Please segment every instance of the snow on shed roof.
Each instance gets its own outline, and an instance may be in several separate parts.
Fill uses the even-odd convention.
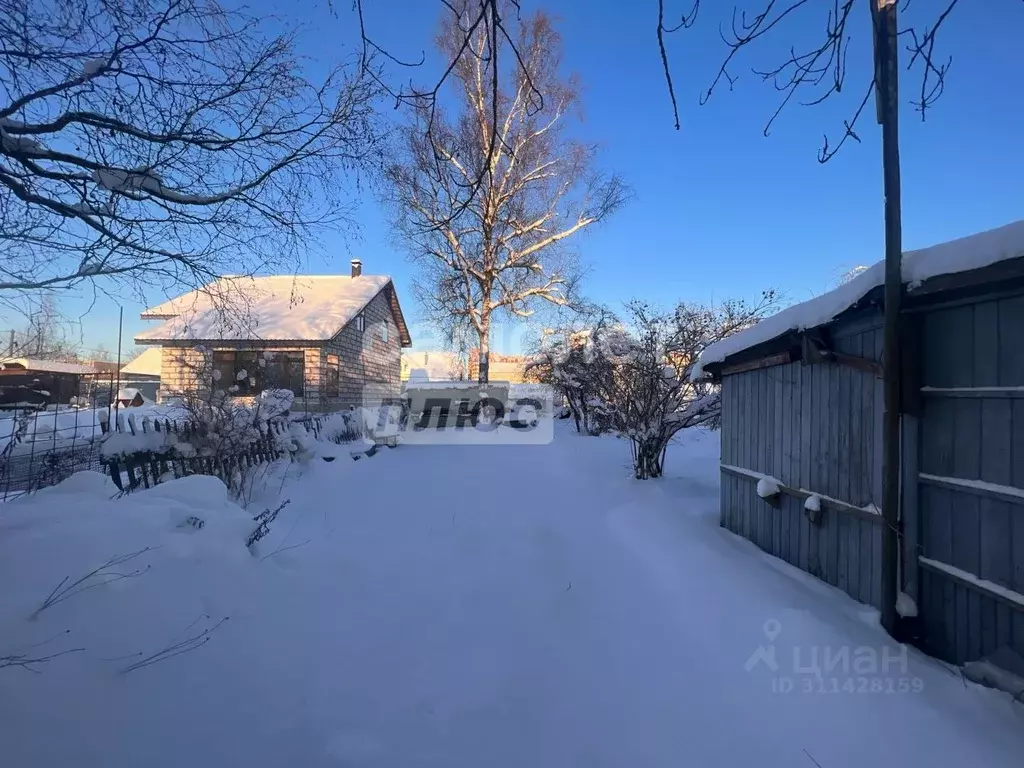
[[[747,329],[708,346],[703,352],[693,372],[694,378],[702,375],[703,366],[723,361],[730,356],[794,330],[804,330],[825,324],[855,304],[869,292],[884,283],[884,261],[879,261],[847,283],[818,297],[787,308]],[[958,273],[980,268],[1009,259],[1024,256],[1024,219],[998,228],[917,250],[904,253],[902,263],[903,280],[912,290],[925,280],[941,275]]]
[[[161,325],[136,335],[136,341],[209,340],[327,340],[334,336],[392,281],[388,276],[366,275],[355,277],[336,275],[317,276],[224,277],[199,290],[192,291],[142,312],[143,319],[165,319]]]
[[[121,373],[130,375],[161,376],[162,352],[162,347],[149,347],[143,351],[140,355],[122,367]]]
[[[53,373],[82,374],[92,374],[97,372],[95,368],[85,365],[59,361],[24,358],[0,358],[0,369],[6,369],[13,366],[17,369],[23,369],[29,372],[35,371]]]

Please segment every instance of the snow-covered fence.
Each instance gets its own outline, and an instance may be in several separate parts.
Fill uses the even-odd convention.
[[[246,422],[244,440],[239,429],[227,430],[191,419],[187,410],[176,406],[145,406],[119,409],[81,409],[62,407],[56,410],[27,409],[0,413],[0,502],[59,483],[77,471],[90,470],[110,474],[123,490],[157,484],[165,474],[170,477],[198,474],[218,475],[231,487],[248,468],[288,453],[296,441],[292,431],[297,426],[313,438],[342,444],[365,437],[364,422],[370,416],[361,409],[312,417],[292,414],[290,423],[282,417],[263,422],[263,426],[251,426],[249,410],[239,410],[238,419]]]
[[[380,442],[394,444],[394,438],[381,438],[378,433],[382,424],[382,418],[395,424],[395,430],[409,419],[410,408],[407,400],[403,399],[398,403],[388,403],[378,407],[361,407],[350,410],[315,416],[292,416],[293,422],[301,424],[317,439],[339,444],[347,443],[364,438],[372,438]],[[394,411],[395,404],[399,406],[400,410]]]
[[[62,406],[42,410],[31,408],[0,411],[0,500],[7,500],[62,481],[75,472],[90,469],[99,471],[103,464],[96,445],[103,432],[99,411]]]
[[[210,444],[211,427],[201,422],[176,423],[170,420],[153,420],[146,418],[136,427],[133,420],[129,421],[132,432],[113,432],[103,443],[106,469],[119,489],[124,493],[141,487],[149,488],[165,480],[198,474],[219,477],[231,490],[240,491],[244,476],[251,468],[290,455],[307,432],[301,425],[278,420],[253,424],[255,435],[243,445],[235,446],[229,451],[196,451],[196,445]]]

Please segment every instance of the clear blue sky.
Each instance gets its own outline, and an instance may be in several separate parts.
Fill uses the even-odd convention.
[[[850,143],[829,165],[819,165],[816,155],[824,132],[836,135],[869,79],[868,5],[864,0],[850,56],[849,92],[813,109],[792,105],[765,139],[761,129],[777,103],[777,93],[749,71],[751,65],[770,65],[789,43],[810,40],[825,23],[820,15],[807,14],[746,56],[732,70],[741,76],[732,93],[725,87],[703,107],[697,104],[725,52],[716,30],[733,4],[704,3],[697,27],[671,35],[668,42],[682,118],[682,130],[675,132],[655,37],[657,2],[596,3],[591,0],[523,0],[524,12],[542,7],[556,16],[565,41],[565,67],[580,73],[585,87],[585,118],[578,133],[601,145],[600,165],[620,173],[636,192],[630,206],[577,241],[582,260],[590,269],[586,290],[592,298],[616,306],[635,296],[668,305],[676,301],[752,296],[771,286],[797,301],[825,291],[844,270],[882,257],[882,207],[879,129],[870,113],[859,126],[860,144]],[[942,30],[942,51],[954,58],[945,93],[923,124],[906,101],[918,82],[915,72],[904,78],[902,129],[904,246],[915,248],[1024,218],[1024,106],[1020,98],[1024,61],[1018,42],[1024,27],[1024,4],[1010,0],[961,3]],[[361,240],[328,240],[332,260],[313,259],[308,272],[344,271],[352,254],[361,256],[366,272],[393,274],[408,315],[419,313],[409,290],[410,266],[389,241],[388,223],[372,197],[364,197],[359,214]],[[367,0],[367,24],[394,53],[413,59],[430,44],[440,3],[433,0]],[[322,2],[283,11],[280,3],[256,2],[306,26],[300,38],[303,53],[322,63],[356,50],[356,20],[348,0],[335,0],[333,16]],[[84,332],[86,345],[115,345],[117,307],[100,302],[89,315]],[[125,304],[126,338],[142,327],[136,304]],[[935,3],[918,3],[910,8],[922,15]],[[417,76],[429,81],[430,66]],[[510,341],[495,339],[498,349]]]

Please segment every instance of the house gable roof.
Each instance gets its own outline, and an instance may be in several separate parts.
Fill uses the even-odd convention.
[[[240,341],[253,340],[284,341],[325,341],[334,337],[382,291],[387,289],[403,346],[411,343],[390,277],[374,275],[348,276],[336,275],[316,276],[223,277],[208,285],[148,309],[141,314],[142,319],[163,319],[162,323],[135,336],[138,343],[169,343],[187,341]]]
[[[143,351],[140,355],[122,367],[121,373],[129,375],[160,376],[162,363],[162,349],[159,347],[149,347]]]

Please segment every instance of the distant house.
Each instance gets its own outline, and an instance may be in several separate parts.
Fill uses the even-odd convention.
[[[122,366],[121,371],[122,380],[129,381],[159,381],[161,376],[162,352],[161,347],[149,347],[134,359]]]
[[[120,379],[122,385],[136,389],[146,400],[157,401],[159,392],[162,361],[162,347],[149,347],[133,360],[124,365],[121,370]]]
[[[26,358],[0,357],[0,407],[39,406],[68,403],[79,394],[82,378],[95,376],[96,372],[92,367],[76,363]]]
[[[161,344],[160,380],[164,399],[191,393],[204,394],[218,389],[240,398],[252,397],[267,389],[289,389],[296,395],[295,409],[337,410],[400,393],[400,351],[412,342],[392,280],[389,276],[363,275],[360,261],[353,259],[351,275],[228,277],[144,311],[141,318],[161,321],[158,326],[135,336],[137,345]]]
[[[489,356],[489,363],[488,378],[492,381],[502,381],[512,383],[523,383],[526,378],[526,368],[531,359],[523,355],[507,355],[491,352]],[[468,376],[471,381],[479,378],[479,348],[474,348],[469,352],[468,371]]]
[[[959,664],[1010,651],[1024,657],[1024,341],[1024,220],[993,230],[904,254],[901,268],[905,284],[900,326],[901,497],[897,512],[899,613],[917,623],[915,642],[934,655]],[[883,539],[883,372],[884,264],[880,262],[829,293],[791,307],[705,349],[699,366],[721,384],[721,524],[772,554],[877,607],[881,607]]]
[[[403,382],[446,381],[458,380],[466,376],[465,365],[456,354],[448,351],[429,351],[403,352],[401,359],[401,371],[400,375]]]

